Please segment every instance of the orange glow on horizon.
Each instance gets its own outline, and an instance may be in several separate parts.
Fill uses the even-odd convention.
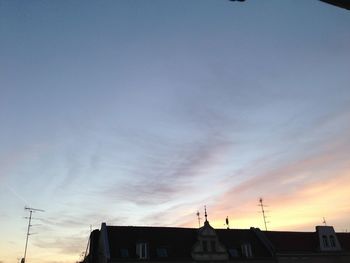
[[[328,180],[321,181],[315,184],[309,184],[302,187],[292,195],[288,195],[268,200],[267,215],[268,226],[268,230],[313,231],[316,225],[321,225],[323,216],[327,218],[329,224],[337,228],[335,222],[345,214],[350,214],[350,204],[347,203],[350,198],[349,184],[350,186],[350,171],[345,171],[332,178],[328,178]],[[215,228],[226,228],[225,221],[226,216],[229,216],[231,228],[243,228],[258,227],[264,231],[263,219],[257,204],[257,197],[256,199],[242,204],[236,210],[232,209],[228,212],[223,212],[221,207],[223,204],[216,206],[212,206],[209,210],[209,215],[208,219],[211,225]],[[188,227],[194,227],[194,221],[193,220],[182,225]],[[224,207],[230,207],[227,203]]]

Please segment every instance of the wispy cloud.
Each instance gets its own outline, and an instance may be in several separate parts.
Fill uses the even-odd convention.
[[[48,238],[44,240],[39,238],[34,241],[34,245],[37,247],[45,249],[51,249],[55,250],[59,253],[65,254],[76,255],[85,250],[85,249],[87,242],[87,237],[84,237],[80,232],[80,234],[72,235],[68,235],[64,237],[62,237]]]
[[[81,227],[81,217],[75,216],[65,216],[57,213],[55,217],[51,217],[40,219],[40,220],[47,228],[49,227],[53,228],[52,227],[56,228],[58,227],[68,229],[68,228]]]
[[[224,137],[214,135],[210,135],[204,139],[186,144],[173,145],[170,150],[155,152],[151,151],[145,156],[139,160],[140,164],[136,167],[131,168],[131,178],[121,183],[119,182],[113,185],[102,192],[108,197],[115,199],[132,202],[139,205],[151,205],[163,203],[189,192],[194,179],[206,174],[205,169],[212,165],[217,161],[217,156],[223,153],[228,144]]]
[[[350,167],[347,161],[349,157],[348,150],[349,146],[348,133],[340,131],[337,136],[329,138],[311,152],[301,152],[300,156],[289,155],[289,162],[268,162],[269,165],[262,168],[258,165],[248,170],[252,173],[238,183],[232,183],[230,189],[214,202],[214,220],[222,219],[228,214],[233,215],[241,226],[248,227],[250,223],[254,225],[259,224],[260,218],[258,214],[257,200],[261,196],[265,198],[270,206],[272,226],[276,228],[303,226],[309,228],[318,223],[318,219],[325,213],[334,219],[349,212],[349,207],[345,201],[350,197],[347,189]],[[232,178],[239,178],[240,174],[232,174]]]

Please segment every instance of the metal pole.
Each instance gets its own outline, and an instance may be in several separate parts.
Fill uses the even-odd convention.
[[[21,261],[21,263],[25,263],[27,251],[28,242],[30,233],[30,227],[32,226],[31,223],[32,217],[32,213],[37,211],[41,212],[45,212],[44,210],[38,209],[33,208],[25,206],[25,210],[28,210],[30,212],[28,225],[27,232],[25,248],[24,256]]]
[[[198,226],[200,229],[200,220],[201,220],[199,211],[197,211],[196,216],[197,214]]]
[[[264,209],[263,200],[262,198],[259,199],[260,205],[258,206],[261,206],[263,216],[265,228],[266,232],[267,230],[266,218]]]
[[[25,263],[27,250],[28,240],[30,233],[30,228],[31,224],[32,212],[34,211],[30,210],[29,222],[28,223],[27,233],[25,246],[25,250],[23,260],[23,262],[21,263]]]

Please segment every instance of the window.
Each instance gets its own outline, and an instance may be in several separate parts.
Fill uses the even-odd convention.
[[[242,255],[248,258],[253,257],[251,246],[250,244],[243,244],[241,247],[242,251]]]
[[[337,247],[336,246],[335,239],[333,235],[331,235],[330,238],[330,246],[333,248]]]
[[[139,259],[146,259],[148,258],[147,243],[138,243],[136,246],[136,255],[137,255]]]
[[[230,255],[232,258],[236,258],[239,257],[239,253],[237,249],[234,249],[232,248],[228,250]]]
[[[203,251],[206,252],[208,251],[208,246],[207,241],[203,240],[205,241],[202,241],[202,243]]]
[[[157,248],[156,251],[157,257],[161,258],[165,258],[168,257],[167,249],[165,248]]]
[[[129,253],[128,249],[124,248],[123,248],[121,249],[120,250],[120,254],[122,258],[128,258],[129,257]]]
[[[211,250],[212,252],[216,252],[216,244],[215,240],[211,240],[210,242],[211,246]]]
[[[323,242],[323,246],[325,247],[329,247],[328,239],[326,235],[323,235],[322,238]]]

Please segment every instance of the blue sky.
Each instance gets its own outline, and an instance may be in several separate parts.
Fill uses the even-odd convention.
[[[90,225],[97,229],[102,221],[112,224],[135,225],[196,226],[195,212],[207,204],[211,223],[216,227],[223,227],[225,216],[231,217],[231,225],[238,228],[263,227],[256,205],[261,195],[270,206],[270,229],[313,230],[315,225],[320,224],[324,215],[339,232],[349,228],[349,195],[350,167],[349,163],[350,89],[349,12],[317,1],[249,1],[238,3],[223,0],[129,1],[0,1],[0,125],[0,198],[1,212],[0,262],[11,262],[22,256],[26,226],[24,205],[46,209],[45,213],[36,215],[41,225],[32,229],[39,234],[31,236],[28,258],[33,262],[71,262],[77,260],[85,247]]]

